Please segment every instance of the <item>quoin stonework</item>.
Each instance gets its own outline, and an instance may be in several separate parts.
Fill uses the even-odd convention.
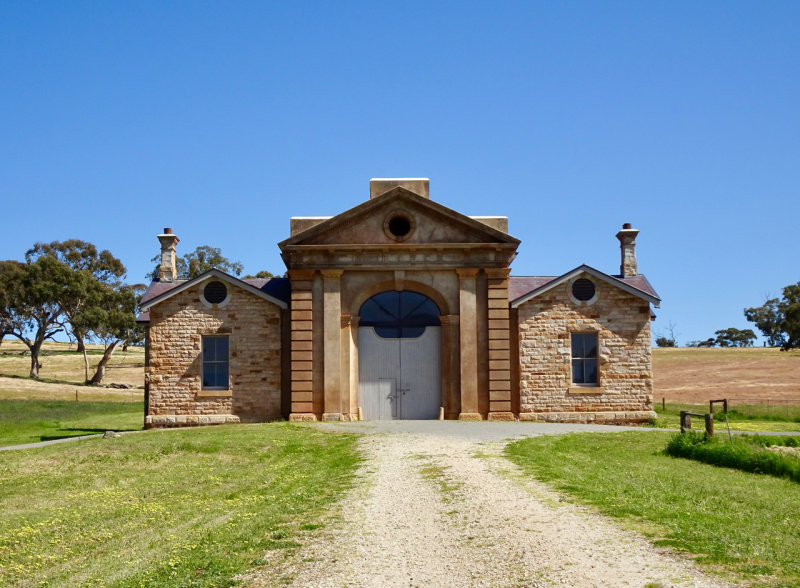
[[[508,234],[507,217],[468,217],[431,200],[427,178],[371,179],[368,200],[334,217],[291,218],[289,237],[278,244],[287,269],[286,277],[242,280],[216,269],[190,279],[179,278],[176,266],[178,238],[170,228],[157,236],[162,250],[158,277],[143,296],[139,321],[147,325],[146,427],[160,427],[288,420],[418,419],[518,420],[618,423],[644,422],[656,416],[652,409],[651,319],[660,299],[643,274],[639,274],[635,248],[638,231],[626,223],[616,235],[620,248],[620,272],[612,275],[582,264],[560,276],[510,276],[510,265],[521,242]]]

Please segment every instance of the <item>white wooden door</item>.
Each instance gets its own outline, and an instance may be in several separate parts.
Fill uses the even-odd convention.
[[[405,419],[434,419],[438,417],[441,400],[440,327],[428,326],[417,338],[381,338],[372,327],[359,327],[359,403],[362,409],[363,418],[370,420]]]

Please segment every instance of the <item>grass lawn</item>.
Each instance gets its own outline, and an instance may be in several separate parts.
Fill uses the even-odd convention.
[[[764,432],[800,432],[800,406],[789,406],[769,407],[765,405],[740,405],[728,410],[728,420],[731,430],[741,431]],[[653,426],[660,428],[680,429],[680,411],[684,410],[696,413],[708,413],[708,404],[674,404],[666,403],[664,410],[660,402],[655,404],[654,408],[658,416]],[[715,430],[720,433],[727,430],[723,413],[720,404],[715,409]],[[694,429],[704,430],[703,420],[693,416],[692,423]]]
[[[236,583],[234,575],[264,564],[264,556],[272,550],[293,549],[307,532],[317,527],[326,508],[348,488],[359,459],[355,449],[356,436],[321,433],[305,427],[283,424],[221,426],[137,433],[114,439],[95,439],[69,444],[0,454],[0,585],[29,586],[228,586]]]
[[[572,496],[576,501],[593,505],[604,514],[620,518],[649,537],[658,545],[668,545],[693,555],[697,561],[714,570],[757,585],[800,585],[800,538],[798,516],[800,512],[800,485],[787,480],[722,468],[667,456],[663,450],[672,433],[630,432],[615,434],[579,434],[537,437],[512,443],[506,449],[507,456],[531,475]]]
[[[143,404],[139,402],[95,402],[0,400],[0,446],[14,445],[104,432],[108,430],[125,431],[143,429]]]

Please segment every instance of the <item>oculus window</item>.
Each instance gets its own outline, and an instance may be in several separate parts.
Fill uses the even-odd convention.
[[[598,337],[597,333],[571,333],[571,340],[572,372],[572,384],[594,385],[598,385]]]
[[[390,291],[381,293],[367,300],[362,306],[359,313],[360,318],[359,325],[365,327],[373,327],[378,335],[383,338],[415,338],[421,336],[427,326],[440,326],[439,318],[440,312],[438,307],[432,300],[421,294],[409,291]]]
[[[204,336],[202,340],[202,354],[203,364],[202,385],[204,389],[228,389],[229,385],[229,340],[228,336]]]
[[[576,300],[585,302],[591,300],[595,295],[595,284],[590,280],[585,278],[581,278],[572,283],[572,294]]]
[[[227,297],[228,293],[226,285],[219,281],[211,281],[204,287],[203,296],[208,303],[213,304],[221,304]]]
[[[404,241],[413,233],[415,226],[413,218],[404,211],[398,210],[388,215],[384,221],[383,228],[388,237],[396,241]]]

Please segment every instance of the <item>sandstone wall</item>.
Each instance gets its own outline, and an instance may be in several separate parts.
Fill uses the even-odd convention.
[[[221,308],[210,308],[201,302],[203,283],[176,295],[150,309],[150,353],[146,376],[149,386],[149,410],[145,426],[172,426],[234,422],[257,422],[281,418],[281,312],[279,307],[250,293],[228,284],[231,300]],[[202,390],[202,335],[229,335],[230,385],[229,390]]]
[[[645,421],[655,417],[652,407],[652,388],[650,309],[647,302],[590,276],[583,275],[594,282],[597,294],[596,301],[590,304],[575,302],[570,295],[570,283],[562,285],[518,306],[520,420],[534,420],[618,423]],[[598,367],[600,384],[596,387],[578,387],[571,383],[571,332],[597,332],[599,348]]]

